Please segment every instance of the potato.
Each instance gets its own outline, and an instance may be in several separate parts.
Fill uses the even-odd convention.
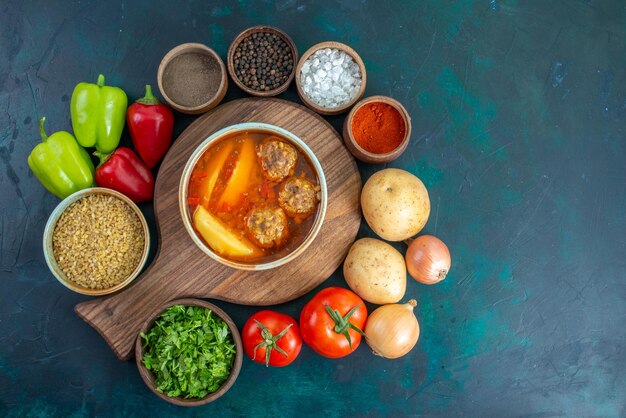
[[[401,300],[405,293],[406,287],[406,268],[404,258],[401,253],[390,245],[380,240],[371,238],[364,238],[358,240],[352,245],[344,262],[343,270],[345,279],[350,288],[363,299],[369,302],[377,304],[384,304],[395,303]]]
[[[420,232],[427,222],[430,211],[430,203],[427,190],[421,180],[409,172],[399,169],[390,168],[379,171],[370,177],[363,188],[361,195],[361,206],[367,223],[378,236],[389,241],[401,241],[409,238]]]
[[[201,235],[214,251],[221,255],[225,254],[232,257],[244,257],[259,256],[263,254],[259,249],[246,239],[241,239],[228,229],[218,218],[214,216],[202,206],[198,206],[193,216],[194,227],[199,231]]]

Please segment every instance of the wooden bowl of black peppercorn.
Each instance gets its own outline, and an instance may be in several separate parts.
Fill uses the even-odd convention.
[[[279,29],[269,26],[260,25],[248,28],[239,34],[231,44],[228,52],[227,65],[230,76],[237,86],[250,95],[265,97],[275,96],[285,91],[293,80],[295,75],[295,70],[298,60],[298,54],[296,46],[290,37]]]

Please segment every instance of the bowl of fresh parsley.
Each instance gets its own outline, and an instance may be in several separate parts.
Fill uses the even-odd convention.
[[[155,312],[144,324],[136,340],[135,351],[136,362],[140,375],[148,387],[158,396],[171,403],[182,406],[195,406],[210,403],[224,394],[234,383],[241,369],[243,348],[239,331],[230,317],[218,307],[206,301],[188,298],[170,301]]]

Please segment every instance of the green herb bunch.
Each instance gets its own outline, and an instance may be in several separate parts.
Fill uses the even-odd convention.
[[[155,322],[147,333],[141,333],[144,348],[143,365],[154,374],[157,391],[172,397],[201,398],[218,390],[229,376],[235,358],[236,348],[228,325],[209,309],[200,307],[176,305],[167,309]]]

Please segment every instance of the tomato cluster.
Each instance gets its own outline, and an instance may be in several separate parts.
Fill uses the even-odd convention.
[[[244,326],[242,336],[245,353],[254,361],[277,367],[285,366],[293,362],[300,352],[303,341],[319,354],[326,357],[335,358],[347,356],[357,349],[361,341],[368,313],[363,300],[352,291],[338,287],[330,287],[320,291],[305,305],[301,312],[299,326],[292,317],[278,312],[266,310],[258,312],[251,316]]]

